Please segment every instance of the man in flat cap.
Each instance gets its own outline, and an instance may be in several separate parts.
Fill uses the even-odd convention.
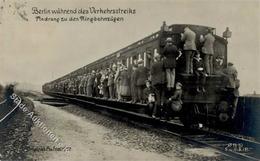
[[[214,38],[212,29],[208,29],[207,32],[208,32],[203,38],[203,35],[200,36],[200,42],[203,42],[204,43],[202,48],[202,52],[204,55],[204,63],[205,69],[207,74],[209,75],[213,74],[213,62],[214,48],[215,36]]]
[[[193,67],[192,63],[195,50],[196,52],[196,47],[195,40],[196,36],[195,32],[190,29],[189,27],[185,27],[184,29],[184,33],[181,34],[181,40],[185,42],[183,48],[185,54],[186,68],[186,74],[193,74]]]
[[[163,47],[162,56],[166,57],[165,58],[163,61],[163,68],[164,68],[166,73],[166,77],[167,87],[169,91],[174,88],[175,80],[175,76],[176,60],[177,56],[178,58],[179,53],[176,46],[173,43],[173,41],[171,37],[168,37],[166,40],[166,44],[164,48]]]

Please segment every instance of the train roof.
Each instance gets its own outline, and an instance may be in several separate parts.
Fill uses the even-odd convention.
[[[114,52],[95,61],[73,71],[66,75],[55,80],[54,81],[62,79],[67,77],[71,75],[77,74],[77,71],[80,70],[84,70],[88,67],[92,65],[107,59],[113,57],[118,55],[116,54],[120,54],[138,46],[148,42],[159,37],[160,31],[160,30],[153,33],[129,45]],[[185,27],[188,27],[194,30],[199,31],[206,33],[207,29],[212,29],[215,37],[222,42],[222,43],[227,44],[227,40],[220,36],[216,35],[216,28],[208,26],[191,24],[171,24],[173,25],[169,25],[169,30],[170,30],[176,33],[182,33]]]

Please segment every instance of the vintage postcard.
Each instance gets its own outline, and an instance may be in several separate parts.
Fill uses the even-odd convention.
[[[260,0],[254,0],[120,0],[0,0],[0,160],[7,161],[27,160],[32,161],[58,161],[62,160],[83,161],[127,161],[196,160],[260,160],[260,64]]]

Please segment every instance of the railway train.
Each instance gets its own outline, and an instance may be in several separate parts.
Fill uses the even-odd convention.
[[[165,40],[169,37],[173,37],[173,43],[180,49],[182,49],[184,44],[181,40],[181,34],[184,30],[185,27],[188,27],[196,33],[196,45],[198,50],[201,50],[203,44],[200,41],[199,35],[206,35],[208,29],[212,30],[215,38],[214,47],[214,61],[218,58],[223,58],[219,68],[221,70],[227,67],[227,46],[228,44],[227,37],[223,37],[216,35],[216,29],[212,27],[206,26],[186,24],[175,24],[167,26],[167,30],[165,30],[163,25],[160,30],[136,42],[102,58],[53,81],[47,83],[43,85],[43,92],[50,95],[53,93],[64,93],[64,91],[58,91],[56,84],[65,80],[89,73],[93,70],[97,70],[109,68],[114,64],[121,63],[130,68],[133,64],[134,60],[140,59],[144,60],[144,67],[151,68],[153,61],[153,57],[157,54],[161,54],[162,50],[165,45]],[[181,111],[178,112],[178,116],[180,120],[185,126],[189,126],[195,122],[202,122],[205,124],[215,124],[220,121],[220,109],[228,108],[231,103],[227,100],[226,93],[221,90],[221,89],[225,88],[224,79],[223,75],[217,74],[217,73],[207,76],[206,86],[205,84],[206,93],[196,93],[196,89],[195,76],[192,74],[184,74],[185,59],[182,55],[177,63],[176,70],[176,82],[181,82],[183,87],[182,102],[183,102]],[[225,113],[230,117],[230,112]],[[127,105],[130,103],[124,103]]]

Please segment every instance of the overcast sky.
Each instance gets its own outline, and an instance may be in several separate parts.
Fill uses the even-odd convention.
[[[259,47],[260,43],[260,17],[260,5],[259,1],[246,0],[240,1],[228,1],[212,0],[194,1],[173,0],[171,1],[163,0],[114,1],[101,0],[93,2],[85,0],[28,0],[24,9],[28,15],[29,21],[24,21],[17,13],[14,8],[8,6],[9,2],[11,5],[16,1],[21,2],[21,0],[7,0],[1,13],[0,18],[1,23],[0,26],[0,70],[1,82],[17,81],[31,83],[39,85],[57,78],[130,44],[158,30],[163,20],[170,24],[195,24],[215,27],[220,36],[227,26],[232,30],[232,37],[229,41],[228,51],[229,61],[233,62],[238,69],[241,86],[240,90],[242,94],[255,92],[260,93],[259,61],[260,57],[260,51]],[[125,21],[118,23],[107,22],[95,23],[78,22],[72,23],[54,23],[56,22],[43,23],[35,22],[34,16],[31,10],[32,7],[45,8],[87,8],[92,6],[106,8],[132,8],[137,10],[135,15],[124,16]]]

